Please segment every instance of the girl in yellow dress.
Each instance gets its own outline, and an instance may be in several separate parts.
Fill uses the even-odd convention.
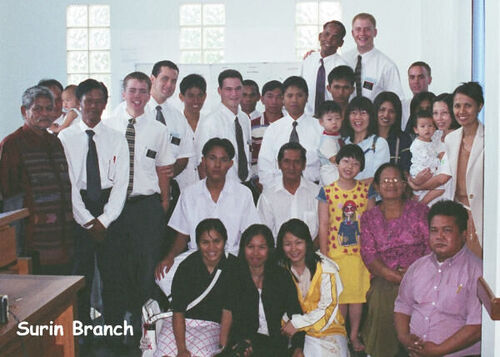
[[[362,310],[362,304],[366,302],[366,294],[369,288],[369,273],[362,260],[360,253],[360,217],[369,204],[368,193],[368,185],[355,179],[356,175],[364,169],[365,160],[363,152],[357,145],[349,144],[342,147],[337,154],[336,163],[338,167],[339,179],[330,185],[323,187],[318,195],[319,205],[319,233],[320,251],[337,263],[340,269],[340,275],[344,289],[339,298],[340,310],[345,318],[349,317],[350,327],[349,337],[354,351],[362,351],[364,347],[358,336]]]

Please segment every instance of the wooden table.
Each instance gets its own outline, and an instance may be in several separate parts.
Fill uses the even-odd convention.
[[[18,332],[25,331],[18,328],[18,323],[13,316],[9,313],[9,322],[5,325],[0,325],[0,356],[48,356],[52,357],[59,356],[75,356],[77,351],[75,345],[75,338],[72,333],[73,320],[76,313],[77,292],[84,286],[84,278],[80,276],[47,276],[25,275],[0,275],[0,294],[8,295],[10,311],[15,315],[20,322],[26,321],[33,327],[37,325],[52,326],[61,325],[64,332],[63,336],[50,336],[46,330],[43,336],[18,336]]]

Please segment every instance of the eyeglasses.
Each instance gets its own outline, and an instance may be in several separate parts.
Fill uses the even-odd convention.
[[[384,178],[382,181],[382,183],[387,185],[390,184],[395,184],[404,183],[404,181],[402,179],[398,178]]]

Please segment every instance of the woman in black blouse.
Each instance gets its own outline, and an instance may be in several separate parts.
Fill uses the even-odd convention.
[[[224,252],[224,247],[227,240],[227,232],[222,222],[218,219],[205,219],[199,223],[196,229],[196,241],[198,250],[187,257],[179,266],[174,276],[172,287],[172,301],[171,305],[173,312],[172,324],[168,320],[163,323],[155,356],[176,356],[180,357],[203,356],[212,356],[227,343],[231,322],[231,312],[234,299],[232,292],[235,281],[234,273],[237,268],[237,258]],[[207,288],[215,281],[211,289]]]
[[[254,356],[288,356],[288,338],[282,335],[280,331],[282,318],[285,313],[289,316],[302,313],[297,296],[297,292],[289,273],[272,262],[270,257],[274,249],[274,241],[271,230],[266,225],[256,224],[247,228],[241,237],[239,253],[239,271],[238,284],[235,288],[236,292],[236,302],[233,312],[233,325],[231,331],[231,340],[233,344],[241,345],[246,342],[252,346],[249,348]],[[304,340],[304,333],[296,333],[292,339],[292,350],[293,356],[303,356],[302,351]]]

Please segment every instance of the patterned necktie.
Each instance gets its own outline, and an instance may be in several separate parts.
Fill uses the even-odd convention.
[[[356,96],[358,96],[358,97],[362,95],[361,78],[362,60],[362,56],[360,55],[358,55],[357,60],[357,62],[354,73],[356,86]]]
[[[242,128],[238,120],[238,117],[236,117],[234,122],[235,128],[235,133],[237,145],[238,155],[238,176],[242,182],[245,181],[248,175],[248,163],[244,147],[244,144]]]
[[[320,105],[325,101],[325,69],[323,59],[322,57],[320,60],[320,66],[317,73],[316,85],[315,100],[315,112],[316,114],[318,110]]]
[[[160,122],[165,125],[166,125],[166,122],[162,112],[162,109],[160,105],[156,106],[156,108],[157,113],[156,114],[156,120]]]
[[[136,122],[136,118],[131,118],[127,126],[125,135],[129,148],[130,165],[129,168],[129,182],[127,190],[127,197],[132,193],[133,188],[134,166],[134,161],[135,139],[135,128],[134,126]]]
[[[293,126],[293,128],[291,132],[289,142],[291,142],[300,143],[296,127],[297,127],[298,124],[296,120],[294,120],[292,124]]]
[[[100,175],[96,145],[93,139],[95,132],[91,130],[86,130],[88,137],[88,151],[86,161],[87,185],[87,195],[89,199],[93,201],[97,201],[101,194],[101,184]]]

